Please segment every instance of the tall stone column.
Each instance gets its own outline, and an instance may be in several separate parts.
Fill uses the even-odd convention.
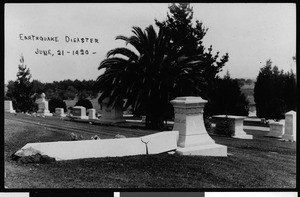
[[[207,101],[202,99],[201,97],[177,97],[176,99],[171,101],[174,108],[175,117],[173,131],[179,131],[179,135],[177,143],[178,147],[176,151],[178,154],[185,155],[195,155],[218,156],[227,156],[227,147],[222,145],[216,144],[214,140],[209,136],[206,130],[204,125],[203,114],[203,109]]]

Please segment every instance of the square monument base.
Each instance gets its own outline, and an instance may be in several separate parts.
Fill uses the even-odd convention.
[[[126,120],[122,118],[116,119],[104,119],[101,117],[98,121],[101,123],[107,124],[111,123],[115,123],[126,122]]]
[[[282,135],[282,139],[286,141],[296,141],[296,136],[287,134],[283,134],[285,135]]]
[[[53,116],[53,114],[48,111],[49,112],[37,112],[38,115],[51,116]]]
[[[233,138],[244,139],[253,139],[253,135],[241,134],[240,135],[236,135],[232,136]]]
[[[207,145],[203,145],[199,146],[187,147],[181,148],[183,147],[179,147],[176,149],[176,153],[180,155],[189,155],[208,156],[212,156],[223,157],[227,157],[227,147],[222,145],[216,144],[211,144]]]
[[[10,110],[5,112],[12,113],[16,113],[16,111],[14,110]]]
[[[87,116],[71,116],[71,118],[84,120],[88,120],[90,118]]]
[[[280,122],[276,122],[274,123],[270,123],[270,132],[265,136],[268,137],[282,138],[282,136],[284,133],[284,125],[285,127],[284,123]]]

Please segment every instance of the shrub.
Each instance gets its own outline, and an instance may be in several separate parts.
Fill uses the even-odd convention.
[[[225,118],[225,119],[221,121],[216,124],[216,128],[214,129],[214,133],[219,135],[223,135],[228,137],[232,137],[234,134],[235,133],[234,128],[232,124],[233,122],[231,121],[227,118]]]

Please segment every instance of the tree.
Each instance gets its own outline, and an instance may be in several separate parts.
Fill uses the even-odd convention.
[[[290,110],[296,110],[297,99],[296,96],[296,80],[293,71],[287,72],[289,73],[284,73],[283,70],[279,70],[277,66],[272,67],[272,63],[271,60],[268,60],[265,66],[261,68],[256,80],[254,91],[254,97],[256,105],[257,113],[257,117],[265,118],[270,119],[283,119],[286,112]]]
[[[81,99],[74,105],[77,106],[81,106],[87,108],[85,109],[89,109],[93,108],[92,103],[87,99]]]
[[[20,111],[25,112],[30,111],[34,111],[37,107],[34,101],[34,98],[32,98],[32,90],[31,81],[30,83],[31,76],[29,68],[25,65],[23,55],[22,57],[21,55],[19,67],[18,65],[19,70],[17,74],[17,79],[14,83],[14,87],[13,91],[12,88],[10,94],[13,99],[13,103],[16,108],[16,111]]]
[[[98,69],[106,69],[103,75],[99,76],[97,80],[97,87],[102,94],[99,98],[99,104],[104,99],[110,97],[109,105],[113,106],[121,100],[126,98],[125,108],[132,106],[134,112],[141,111],[146,114],[146,125],[149,127],[158,128],[162,127],[163,120],[170,105],[169,101],[179,95],[181,95],[188,91],[191,94],[197,94],[200,90],[198,85],[202,79],[199,75],[202,72],[201,67],[196,67],[200,61],[183,56],[178,57],[172,54],[172,52],[168,47],[168,42],[161,28],[157,34],[151,24],[144,32],[138,27],[133,27],[133,31],[134,35],[130,37],[119,36],[115,39],[120,39],[131,45],[136,49],[137,53],[127,48],[117,48],[112,50],[107,53],[107,58],[102,61]]]
[[[120,39],[131,45],[135,48],[136,52],[125,47],[113,49],[107,53],[107,58],[100,63],[99,69],[106,69],[103,75],[99,76],[97,80],[97,85],[98,89],[102,94],[98,101],[101,103],[103,99],[109,97],[110,99],[109,105],[113,105],[123,99],[127,99],[125,107],[132,106],[133,112],[146,113],[146,127],[161,128],[163,119],[167,117],[172,107],[169,101],[178,96],[188,95],[192,96],[207,95],[208,81],[214,78],[216,74],[220,69],[228,60],[228,55],[224,56],[220,61],[217,61],[218,55],[212,56],[212,46],[204,53],[204,48],[201,40],[206,33],[202,26],[202,23],[197,22],[196,27],[192,27],[191,21],[192,15],[192,9],[184,4],[179,4],[180,10],[176,10],[176,4],[175,8],[169,7],[173,16],[183,15],[176,18],[169,17],[171,22],[155,22],[160,27],[157,34],[152,25],[148,27],[143,31],[138,27],[133,27],[133,36],[127,37],[118,35],[116,39]]]
[[[248,114],[248,102],[245,96],[241,91],[237,79],[231,79],[228,71],[227,73],[222,80],[222,78],[216,78],[214,83],[215,85],[213,89],[211,91],[211,97],[210,101],[206,104],[204,112],[204,117],[207,117],[213,115],[219,115],[223,114],[228,115],[232,115],[247,116]]]
[[[31,83],[31,94],[33,94],[35,99],[36,97],[35,95],[39,95],[44,92],[45,88],[44,84],[39,81],[40,80],[33,80]]]
[[[202,91],[197,95],[209,100],[211,92],[210,91],[214,85],[214,79],[216,78],[216,74],[223,70],[222,68],[228,60],[229,57],[227,53],[221,58],[219,58],[219,51],[214,56],[212,53],[212,45],[206,50],[202,43],[202,40],[209,29],[204,27],[203,23],[198,20],[195,21],[194,25],[192,21],[193,17],[193,8],[187,3],[177,3],[179,4],[172,3],[169,7],[170,13],[167,14],[167,19],[162,22],[156,20],[156,24],[166,32],[166,36],[169,37],[169,48],[171,48],[173,52],[180,56],[180,55],[184,55],[190,57],[197,56],[197,60],[199,60],[199,64],[202,68],[202,71],[199,76],[205,80],[200,82],[199,86]]]

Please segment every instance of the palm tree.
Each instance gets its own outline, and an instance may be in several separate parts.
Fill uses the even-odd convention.
[[[99,98],[99,104],[104,99],[109,97],[109,105],[113,106],[121,100],[126,98],[125,108],[132,106],[133,111],[144,111],[146,115],[146,126],[158,128],[162,126],[163,120],[170,105],[169,101],[173,99],[177,96],[197,95],[201,92],[201,88],[200,84],[203,84],[203,79],[201,73],[204,70],[199,66],[201,62],[199,56],[189,57],[182,56],[178,57],[175,51],[169,47],[170,40],[165,35],[161,28],[157,34],[151,24],[144,32],[138,27],[133,27],[132,31],[134,35],[129,37],[121,36],[117,36],[115,40],[124,40],[127,46],[129,44],[135,48],[136,52],[127,48],[123,47],[113,49],[108,52],[106,59],[101,62],[97,70],[106,69],[104,73],[97,78],[96,86],[102,94]]]

